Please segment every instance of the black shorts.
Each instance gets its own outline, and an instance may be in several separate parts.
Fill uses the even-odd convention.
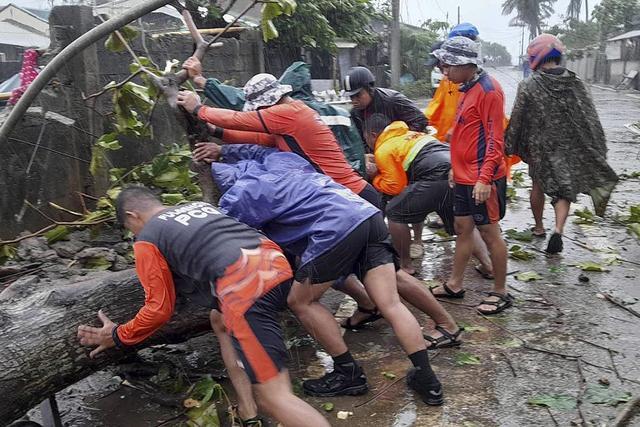
[[[379,209],[383,208],[382,207],[382,196],[369,182],[365,187],[358,195],[362,198],[370,203]]]
[[[454,212],[454,216],[472,216],[476,225],[484,225],[497,223],[505,216],[506,210],[506,176],[493,182],[490,196],[485,203],[476,205],[475,200],[472,195],[474,185],[468,185],[456,184],[454,188],[455,195]]]
[[[295,274],[295,280],[301,283],[308,279],[313,284],[331,282],[339,278],[354,273],[362,280],[367,271],[379,266],[391,263],[397,264],[397,257],[391,241],[387,227],[380,212],[371,217],[358,226],[335,246],[324,254],[299,267]]]
[[[449,187],[448,180],[440,180],[436,181],[418,181],[410,184],[398,195],[392,198],[388,203],[386,207],[386,215],[390,221],[405,224],[413,224],[423,222],[430,213],[435,212],[440,216],[445,226],[445,230],[451,235],[455,234],[453,225],[454,223],[453,204],[454,196],[453,190]]]
[[[260,383],[260,376],[272,372],[279,372],[286,368],[287,358],[287,351],[284,340],[284,336],[280,321],[280,313],[287,308],[287,298],[293,282],[288,280],[274,288],[255,302],[244,315],[244,320],[237,321],[231,336],[234,347],[239,355],[240,359],[247,374],[253,384]]]

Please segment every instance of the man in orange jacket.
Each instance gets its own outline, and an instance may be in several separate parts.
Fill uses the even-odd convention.
[[[374,152],[376,172],[372,182],[377,191],[393,198],[387,203],[386,212],[393,243],[400,256],[401,268],[409,274],[415,273],[409,254],[410,233],[408,224],[424,221],[428,214],[436,212],[443,221],[445,229],[449,234],[454,235],[453,193],[448,182],[448,175],[451,168],[449,145],[439,143],[436,139],[426,133],[410,131],[407,125],[400,121],[391,122],[387,117],[381,114],[375,114],[365,121],[365,134],[367,143]],[[474,239],[474,254],[481,264],[480,271],[490,274],[492,269],[486,246],[477,232]]]

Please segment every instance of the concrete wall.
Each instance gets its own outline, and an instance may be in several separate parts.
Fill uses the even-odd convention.
[[[609,61],[610,71],[610,84],[616,85],[622,81],[624,76],[632,70],[636,70],[640,72],[640,60],[627,61],[618,60],[614,61]],[[634,82],[634,89],[640,89],[640,78],[636,78]]]
[[[81,96],[97,92],[110,81],[121,81],[129,75],[129,66],[132,60],[128,53],[114,53],[106,51],[102,40],[75,57],[52,81],[32,105],[42,107],[42,112],[53,111],[75,121],[73,127],[45,119],[41,112],[29,113],[12,133],[10,143],[0,146],[0,158],[3,162],[0,175],[0,239],[12,238],[25,229],[35,231],[50,222],[25,205],[25,200],[37,206],[53,218],[69,220],[75,219],[49,207],[50,201],[74,210],[82,210],[78,192],[101,195],[107,183],[93,178],[89,171],[91,148],[97,137],[110,130],[110,115],[112,107],[109,95],[102,96],[91,110],[87,107]],[[204,62],[204,74],[240,86],[268,64],[267,71],[279,75],[292,61],[276,49],[264,49],[258,31],[245,31],[223,41],[224,47],[210,50]],[[184,131],[176,119],[175,112],[161,101],[155,110],[152,121],[153,138],[141,139],[121,138],[123,148],[110,155],[111,167],[130,167],[150,160],[166,145],[186,142]],[[93,27],[95,23],[90,8],[81,6],[59,6],[52,10],[49,24],[59,32],[57,39],[72,41]],[[174,36],[155,39],[148,37],[146,43],[151,57],[163,68],[166,60],[175,59],[182,61],[192,53],[193,45],[190,36]],[[138,38],[133,44],[134,51],[141,56],[147,56]],[[45,149],[46,147],[81,159],[74,159]],[[34,143],[39,142],[41,148],[34,152]],[[268,61],[262,58],[263,51],[267,54]]]

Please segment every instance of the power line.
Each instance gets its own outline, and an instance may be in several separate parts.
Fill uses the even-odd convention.
[[[13,141],[32,146],[37,146],[41,150],[49,151],[62,156],[70,158],[89,164],[91,163],[90,161],[80,158],[71,154],[66,153],[47,147],[41,145],[39,146],[35,143],[12,137],[7,138]]]

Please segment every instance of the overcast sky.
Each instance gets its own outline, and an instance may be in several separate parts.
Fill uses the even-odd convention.
[[[448,23],[457,24],[457,7],[460,6],[460,15],[461,22],[470,22],[478,27],[481,38],[486,41],[497,42],[506,46],[515,60],[520,54],[520,43],[523,30],[519,27],[509,27],[509,21],[514,16],[505,16],[501,15],[503,0],[400,0],[401,6],[401,18],[403,22],[415,25],[419,25],[427,19],[440,20],[445,21],[448,13]],[[559,0],[554,4],[555,13],[553,17],[548,20],[551,25],[561,22],[566,11],[569,0]],[[591,11],[600,0],[592,0],[588,2]],[[525,48],[528,41],[528,34],[525,34]],[[584,8],[581,13],[581,19],[584,19]]]
[[[461,14],[461,22],[470,22],[476,25],[479,29],[482,39],[503,44],[507,47],[514,60],[519,56],[522,31],[520,27],[509,27],[508,23],[513,16],[505,16],[501,14],[503,0],[400,0],[401,6],[401,18],[403,22],[415,25],[419,25],[427,19],[446,20],[448,15],[448,21],[452,24],[457,24],[457,7],[460,6]],[[11,2],[20,6],[35,8],[48,8],[50,0],[0,0],[0,5]],[[566,10],[569,0],[559,0],[554,4],[555,14],[549,21],[551,25],[561,22]],[[591,10],[600,0],[590,0],[589,5]],[[525,34],[525,47],[528,40],[528,34]],[[60,4],[61,0],[56,0],[55,4]],[[584,16],[583,10],[580,16]]]

